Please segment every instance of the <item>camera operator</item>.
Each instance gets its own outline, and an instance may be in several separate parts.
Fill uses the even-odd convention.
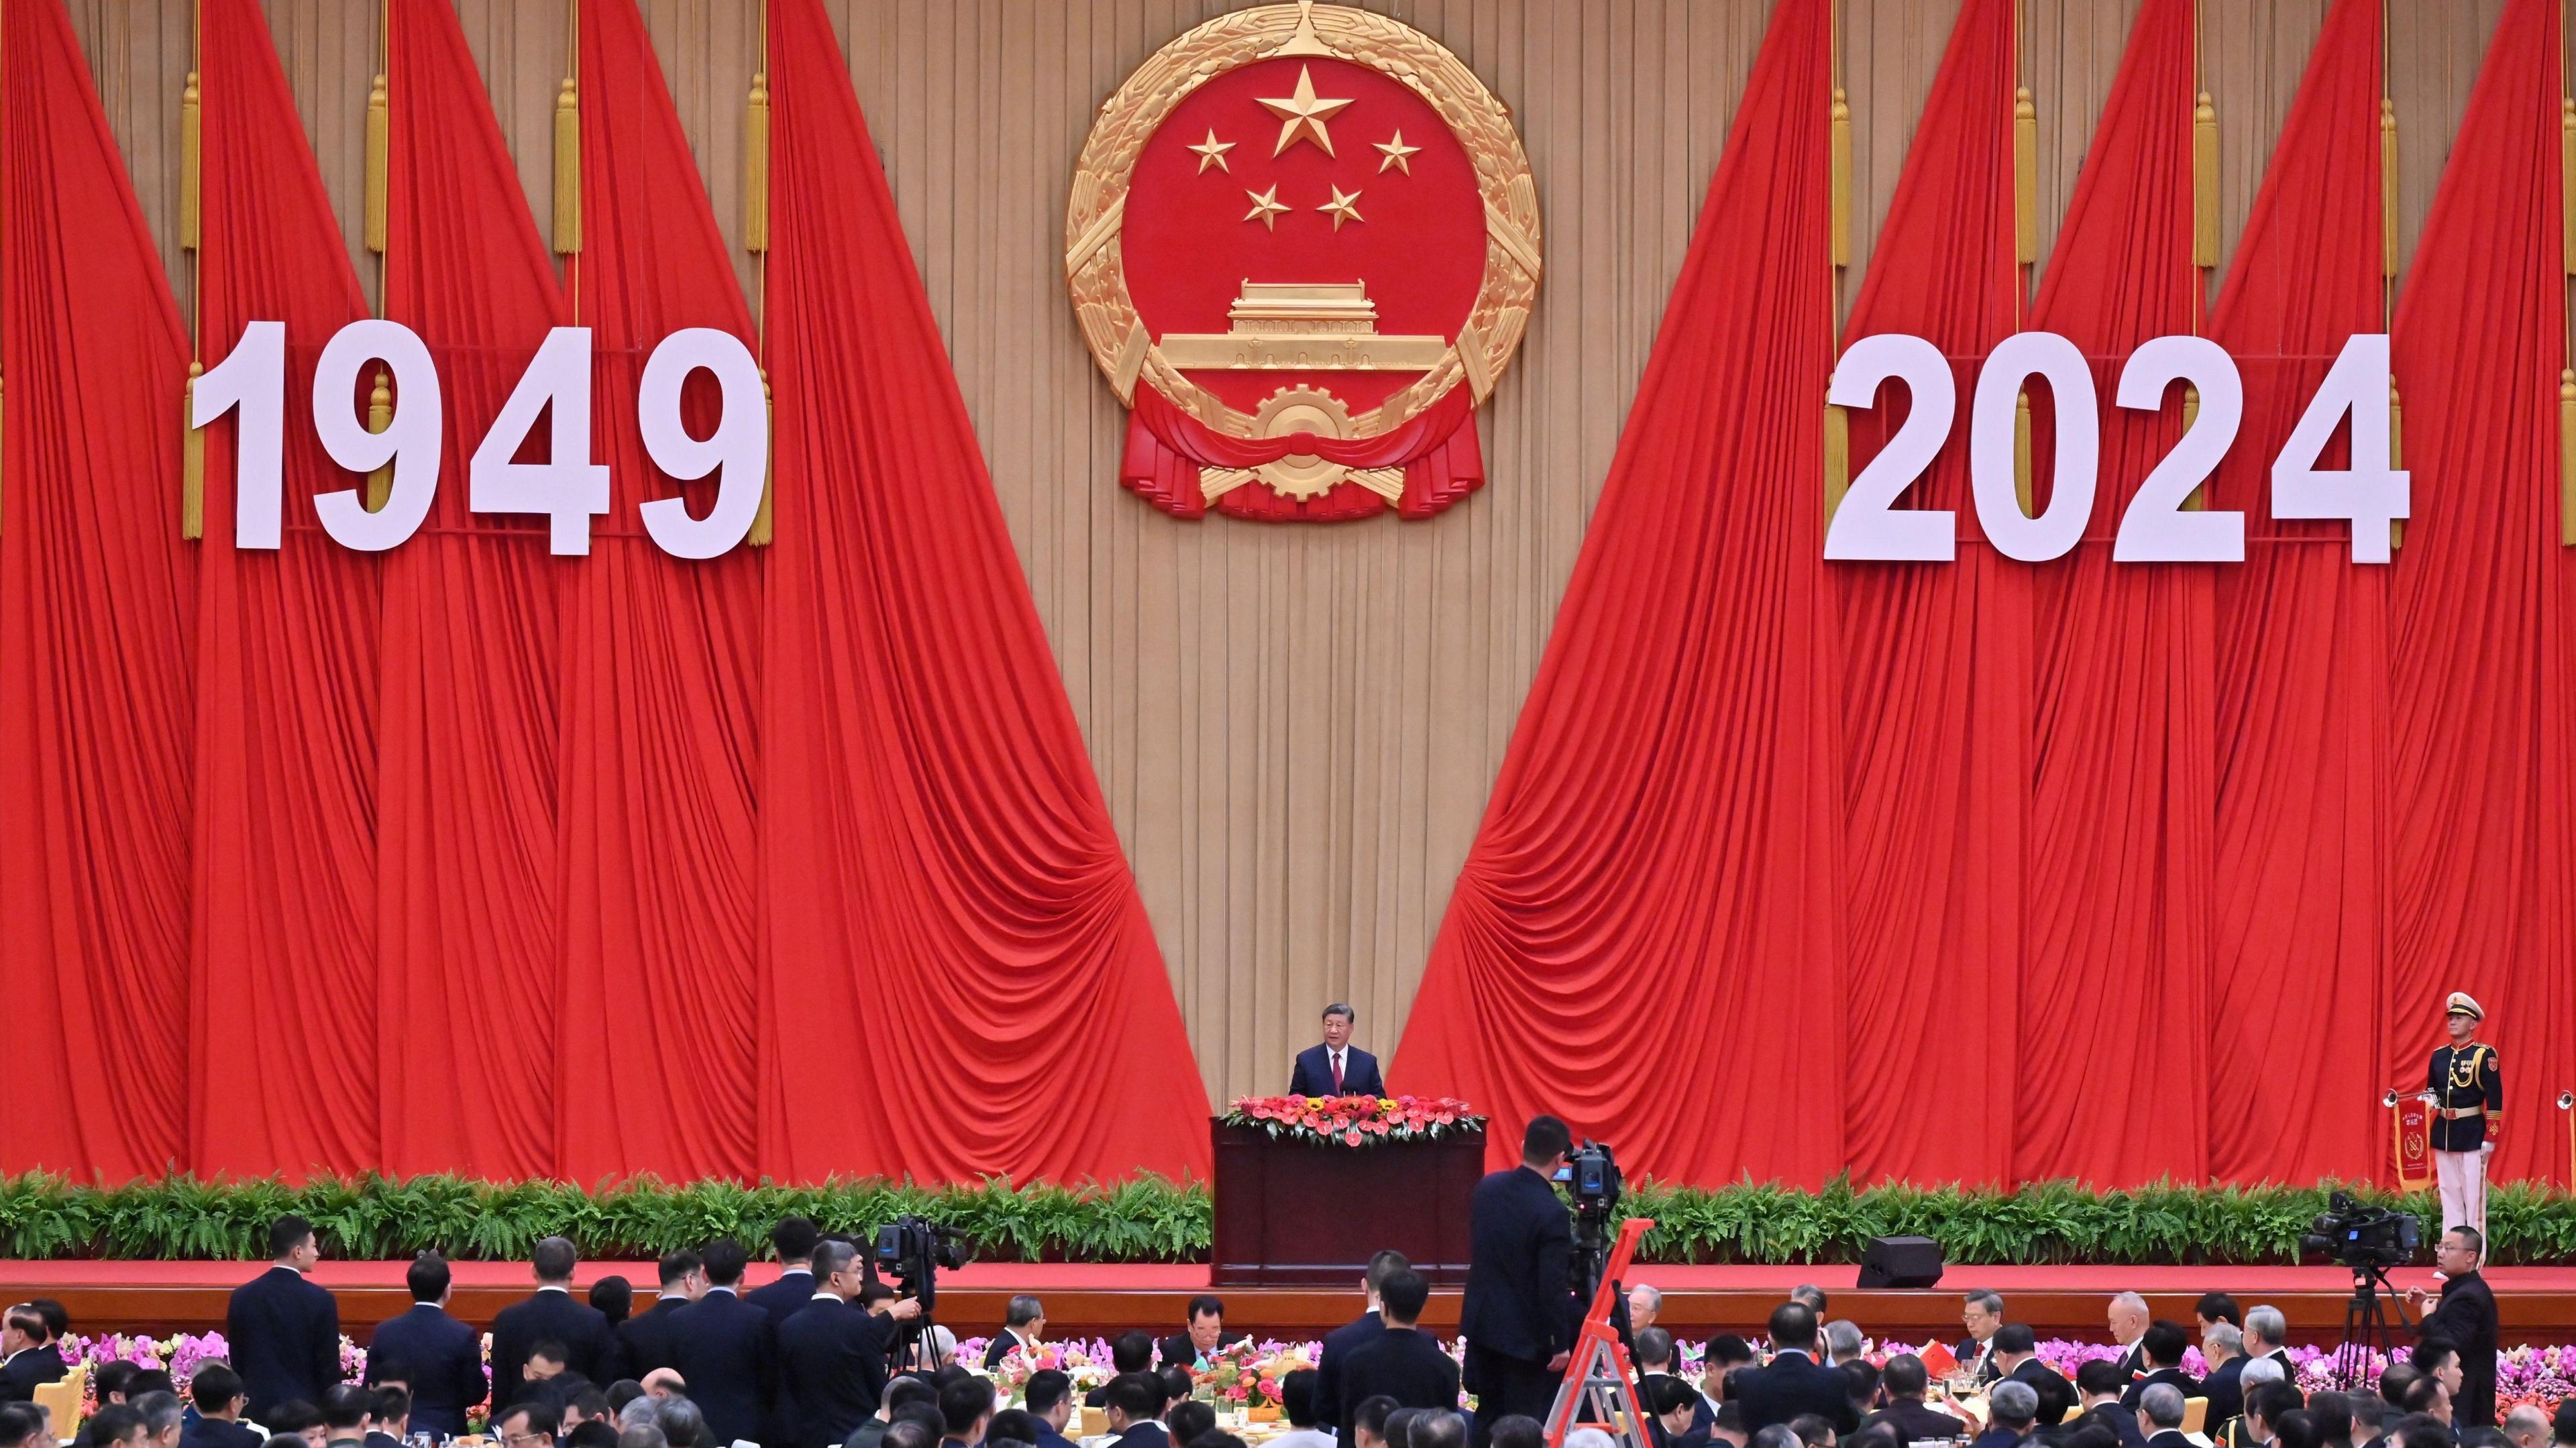
[[[2493,1294],[2478,1270],[2485,1243],[2474,1227],[2456,1226],[2444,1233],[2436,1250],[2436,1262],[2445,1278],[2438,1304],[2422,1316],[2418,1326],[2419,1341],[2442,1340],[2458,1349],[2463,1380],[2453,1406],[2455,1418],[2463,1426],[2487,1427],[2494,1423],[2498,1326],[2498,1314]],[[2418,1286],[2407,1291],[2408,1304],[2421,1312],[2426,1293]]]
[[[1572,1281],[1573,1237],[1569,1213],[1551,1184],[1573,1145],[1567,1124],[1552,1115],[1538,1115],[1526,1127],[1520,1166],[1485,1176],[1473,1193],[1471,1208],[1471,1260],[1459,1327],[1466,1342],[1464,1385],[1479,1398],[1473,1426],[1473,1448],[1487,1448],[1496,1421],[1516,1414],[1544,1420],[1551,1408],[1582,1314]]]

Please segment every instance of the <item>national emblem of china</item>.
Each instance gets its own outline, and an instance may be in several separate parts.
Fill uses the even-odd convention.
[[[1086,344],[1131,414],[1120,480],[1170,513],[1198,518],[1210,507],[1249,519],[1340,520],[1394,508],[1403,518],[1429,517],[1483,483],[1483,463],[1473,416],[1518,348],[1541,272],[1538,211],[1530,170],[1506,109],[1453,54],[1416,30],[1370,11],[1303,0],[1230,12],[1188,31],[1146,61],[1104,105],[1075,174],[1066,227],[1068,288]]]

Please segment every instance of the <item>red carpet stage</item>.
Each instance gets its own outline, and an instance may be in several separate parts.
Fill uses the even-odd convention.
[[[2146,1293],[2154,1316],[2189,1321],[2193,1301],[2212,1289],[2281,1307],[2296,1343],[2333,1342],[2340,1334],[2350,1278],[2331,1267],[2104,1267],[2071,1265],[1952,1268],[1935,1290],[1857,1290],[1856,1267],[1696,1265],[1643,1268],[1632,1277],[1664,1291],[1662,1323],[1686,1340],[1723,1332],[1754,1333],[1791,1286],[1811,1281],[1831,1293],[1831,1317],[1850,1317],[1874,1338],[1957,1338],[1961,1293],[1983,1285],[2006,1295],[2008,1316],[2049,1335],[2103,1338],[2108,1298],[2123,1289]],[[1106,1336],[1132,1326],[1168,1331],[1181,1322],[1188,1297],[1208,1289],[1209,1269],[1203,1264],[979,1263],[941,1277],[940,1316],[964,1337],[991,1330],[1015,1291],[1041,1295],[1053,1337]],[[47,1295],[62,1300],[81,1331],[203,1331],[222,1327],[227,1294],[263,1264],[200,1262],[0,1261],[0,1301]],[[2497,1292],[2504,1346],[2576,1339],[2576,1267],[2503,1267],[2485,1273]],[[1313,1337],[1358,1313],[1356,1290],[1227,1289],[1228,1325],[1264,1337]],[[363,1341],[376,1323],[407,1306],[402,1262],[323,1262],[314,1277],[338,1295],[344,1329]],[[479,1325],[533,1289],[525,1263],[457,1262],[452,1312]],[[651,1263],[584,1263],[576,1279],[583,1286],[613,1271],[642,1286],[654,1280]],[[1444,1331],[1455,1328],[1459,1295],[1442,1291],[1433,1297],[1424,1323]],[[2434,1285],[2429,1268],[2394,1273],[2396,1286]],[[775,1266],[759,1264],[746,1277],[751,1287],[775,1277]]]

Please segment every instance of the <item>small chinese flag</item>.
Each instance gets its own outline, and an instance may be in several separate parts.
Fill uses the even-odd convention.
[[[1929,1377],[1936,1380],[1954,1372],[1958,1365],[1954,1354],[1942,1343],[1935,1341],[1926,1345],[1918,1355]]]

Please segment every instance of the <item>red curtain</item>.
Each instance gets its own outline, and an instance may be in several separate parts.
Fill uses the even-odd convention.
[[[748,310],[634,0],[581,0],[578,18],[584,250],[569,262],[576,319],[594,330],[594,456],[612,467],[613,511],[595,526],[590,554],[563,572],[561,854],[562,1029],[557,1094],[561,1173],[577,1182],[641,1170],[676,1178],[755,1174],[754,917],[760,551],[743,547],[707,562],[673,559],[645,535],[636,508],[678,489],[644,454],[637,419],[637,385],[650,350],[673,330],[710,326],[754,342]],[[684,493],[703,515],[716,479]],[[693,429],[712,431],[712,410]]]
[[[768,577],[764,668],[762,1162],[785,1176],[881,1172],[950,1177],[989,1171],[1064,1179],[1206,1168],[1206,1100],[1148,921],[1094,778],[833,35],[818,0],[774,0],[770,10],[774,225],[765,321],[775,401],[775,530]]]
[[[2386,599],[2389,569],[2352,563],[2348,524],[2269,517],[2269,469],[2347,337],[2384,329],[2378,132],[2383,63],[2380,0],[2337,0],[2312,54],[2214,310],[2209,331],[2237,362],[2246,391],[2243,429],[2209,486],[2211,506],[2246,513],[2246,561],[2216,571],[2217,770],[2213,965],[2209,998],[2210,1173],[2226,1180],[2369,1178],[2389,1156],[2380,1040],[2385,898]]]
[[[2389,1052],[2398,1081],[2419,1081],[2426,1053],[2439,1041],[2444,994],[2465,988],[2493,1014],[2488,1034],[2506,1065],[2507,1106],[2495,1168],[2502,1177],[2556,1174],[2565,1164],[2565,1126],[2551,1099],[2576,1076],[2576,1044],[2565,1027],[2576,1011],[2569,868],[2571,714],[2570,567],[2561,544],[2554,408],[2565,349],[2557,114],[2562,89],[2559,9],[2554,0],[2511,0],[2497,28],[2408,275],[2393,337],[2393,365],[2404,402],[2404,461],[2412,475],[2412,515],[2389,582],[2389,766],[2385,776],[2390,826]]]
[[[178,530],[179,407],[188,355],[181,321],[61,0],[20,0],[0,8],[0,216],[0,375],[7,382],[5,456],[0,458],[0,912],[8,942],[0,989],[15,1044],[4,1156],[113,1180],[161,1171],[184,1157],[186,1122],[191,683],[195,599]]]
[[[1494,1113],[1493,1158],[1516,1157],[1520,1124],[1541,1110],[1614,1140],[1628,1169],[1681,1180],[1718,1181],[1746,1172],[1812,1185],[1842,1170],[1843,1001],[1834,940],[1834,672],[1821,551],[1821,403],[1832,360],[1831,273],[1827,247],[1830,18],[1827,0],[1781,0],[1774,13],[1543,660],[1430,958],[1394,1070],[1411,1087],[1459,1093]],[[1608,1062],[1643,1060],[1653,1071],[1609,1069]]]
[[[375,794],[379,560],[326,541],[309,499],[347,484],[315,440],[310,403],[313,364],[330,335],[369,312],[257,0],[203,0],[199,30],[203,149],[197,322],[204,360],[217,364],[253,319],[286,322],[285,547],[245,551],[233,548],[235,415],[207,429],[205,535],[199,545],[193,982],[190,1018],[189,1161],[242,1174],[356,1172],[377,1162],[377,1052],[314,1049],[315,1042],[368,1043],[375,1033]],[[248,1067],[261,1089],[237,1090]]]
[[[2201,278],[2192,264],[2191,130],[2195,88],[2193,0],[2148,0],[2140,9],[2027,326],[2067,336],[2090,360],[2101,408],[2100,471],[2090,525],[2070,556],[2033,569],[2033,782],[2024,968],[2017,998],[1994,1002],[2021,1036],[2014,1095],[2014,1174],[2025,1179],[2082,1176],[2104,1186],[2205,1175],[2209,1102],[2201,1090],[2169,1091],[2169,1084],[2206,1079],[2214,781],[2213,569],[2205,565],[2113,564],[2112,538],[2136,485],[2181,434],[2179,387],[2155,415],[2112,406],[2121,365],[2136,345],[2160,335],[2200,332]],[[2047,502],[2055,405],[2043,383],[2032,382],[2034,491]]]
[[[550,558],[544,519],[501,517],[467,510],[467,463],[549,327],[569,322],[563,297],[450,0],[390,0],[388,37],[391,131],[385,271],[385,315],[416,330],[437,358],[445,405],[445,442],[436,503],[420,532],[385,559],[379,770],[379,1004],[384,1166],[397,1174],[441,1170],[495,1178],[551,1174],[556,1164],[555,1082],[560,990],[557,819],[559,573],[586,561]]]
[[[1848,1165],[1858,1179],[2001,1181],[2011,1173],[2009,1107],[2017,1053],[2014,1021],[1983,1004],[2012,997],[2020,975],[2024,827],[2029,810],[2030,570],[1994,552],[1974,523],[1963,418],[1927,474],[1904,495],[1905,506],[1955,510],[1961,543],[1953,563],[1828,564],[1842,636],[1843,850],[1842,901],[1851,1060],[1871,1063],[1844,1078]],[[1926,337],[1952,359],[1960,399],[1972,398],[1976,369],[1991,348],[2015,330],[2022,300],[2012,196],[2013,0],[1967,0],[1961,9],[1843,338],[1893,332]],[[1912,410],[1900,387],[1889,386],[1876,409],[1850,413],[1850,452],[1855,476]],[[1955,1072],[1963,1061],[1996,1090],[1969,1109],[1925,1111],[1921,1083]]]

